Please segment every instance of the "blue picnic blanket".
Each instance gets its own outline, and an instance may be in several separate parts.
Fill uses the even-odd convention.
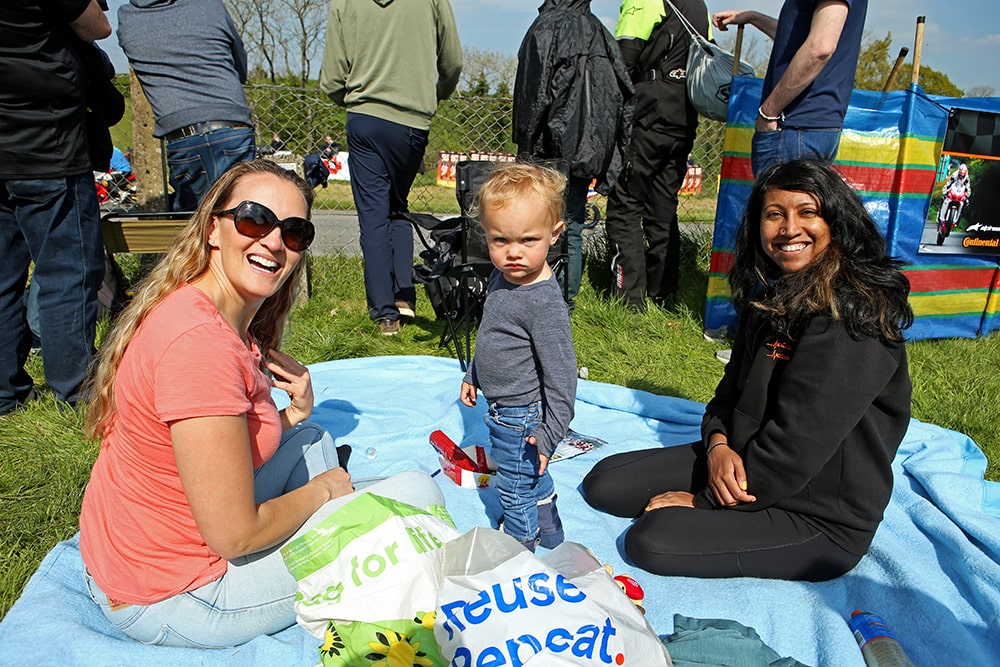
[[[704,580],[650,575],[624,562],[619,542],[630,521],[595,512],[584,503],[578,490],[581,479],[597,460],[609,454],[636,448],[676,445],[697,439],[703,404],[595,382],[580,381],[573,430],[608,441],[605,447],[551,464],[567,539],[587,545],[617,573],[631,574],[644,589],[647,619],[660,636],[672,633],[674,615],[735,620],[756,630],[762,641],[779,653],[810,665],[862,667],[864,662],[846,622],[855,608],[883,615],[916,665],[995,664],[1000,650],[1000,484],[983,481],[986,457],[966,435],[913,420],[894,463],[895,485],[891,501],[869,554],[847,575],[825,583],[810,583],[749,579]],[[327,362],[310,366],[318,403],[312,419],[327,428],[340,444],[352,444],[351,474],[358,479],[418,468],[436,475],[459,530],[494,524],[500,510],[494,489],[461,489],[441,474],[428,434],[439,428],[461,445],[488,444],[483,400],[475,410],[463,407],[458,400],[462,372],[455,360],[435,357],[376,357]],[[286,665],[315,665],[318,661],[318,641],[297,626],[233,649],[204,651],[139,645],[112,628],[86,594],[76,536],[52,549],[0,625],[0,665]]]

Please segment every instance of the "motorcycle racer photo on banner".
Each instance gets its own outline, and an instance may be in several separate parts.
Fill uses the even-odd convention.
[[[944,240],[958,224],[965,204],[971,196],[971,181],[967,164],[961,163],[955,171],[950,174],[942,190],[943,200],[939,210],[937,220],[938,224],[937,245],[942,245]]]

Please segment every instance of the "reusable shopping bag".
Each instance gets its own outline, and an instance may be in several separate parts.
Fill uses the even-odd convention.
[[[540,558],[510,537],[492,529],[476,528],[444,546],[443,582],[438,597],[434,630],[440,652],[452,667],[472,667],[529,664],[533,666],[628,665],[639,667],[673,667],[669,654],[638,608],[624,593],[593,554],[584,546],[567,541]]]
[[[294,606],[298,623],[316,637],[324,639],[319,652],[323,665],[343,667],[381,662],[385,665],[444,665],[437,648],[433,632],[435,602],[441,580],[440,551],[445,542],[460,536],[445,508],[438,506],[426,510],[365,492],[280,549],[286,565],[298,583]]]

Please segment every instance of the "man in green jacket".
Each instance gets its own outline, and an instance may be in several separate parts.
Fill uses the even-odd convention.
[[[439,101],[448,98],[457,86],[462,66],[462,49],[449,0],[332,0],[319,88],[347,110],[348,162],[353,196],[358,214],[366,293],[370,316],[384,335],[398,334],[402,319],[412,319],[416,294],[412,278],[413,242],[411,225],[405,218],[409,190],[421,164],[431,122]]]

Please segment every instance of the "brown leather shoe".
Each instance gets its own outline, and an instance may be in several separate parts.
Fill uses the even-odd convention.
[[[395,305],[399,312],[401,320],[412,321],[415,316],[414,304],[404,301],[396,301]]]
[[[401,326],[399,320],[392,320],[385,318],[376,321],[376,324],[383,336],[392,336],[399,333]]]

